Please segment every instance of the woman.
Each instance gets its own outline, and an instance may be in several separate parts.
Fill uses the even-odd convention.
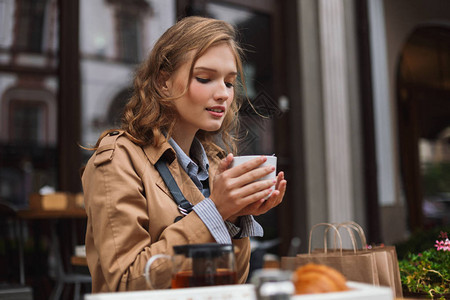
[[[92,292],[102,292],[147,289],[143,274],[145,265],[151,256],[160,253],[173,254],[173,245],[207,243],[234,243],[239,283],[244,283],[248,275],[250,252],[249,236],[262,236],[262,229],[252,216],[264,213],[282,201],[286,187],[283,172],[279,173],[276,180],[254,181],[274,171],[271,167],[258,168],[267,158],[261,157],[234,168],[229,168],[234,156],[230,153],[225,157],[224,152],[215,142],[216,136],[221,136],[222,142],[230,151],[234,151],[233,139],[229,132],[236,124],[237,108],[235,89],[238,75],[242,75],[240,50],[235,40],[235,32],[232,26],[222,21],[198,17],[190,17],[182,20],[166,31],[156,43],[147,60],[141,65],[135,77],[134,94],[125,108],[121,130],[108,131],[101,136],[95,147],[96,151],[88,162],[82,177],[88,221],[86,236],[86,251],[88,264],[92,278]],[[174,201],[173,188],[166,185],[157,168],[161,163],[167,167],[188,203],[187,207],[180,209]],[[264,200],[269,194],[274,183],[277,187],[268,199]],[[170,272],[164,262],[160,267]]]

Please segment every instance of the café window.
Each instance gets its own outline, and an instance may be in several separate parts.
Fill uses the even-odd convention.
[[[17,14],[15,33],[16,31],[15,40],[15,48],[20,51],[35,52],[42,52],[42,47],[44,27],[45,13],[48,0],[20,0],[16,2],[16,16]]]
[[[24,86],[9,89],[3,94],[2,101],[2,106],[1,117],[4,121],[1,133],[3,143],[18,145],[31,145],[49,147],[54,147],[56,144],[56,116],[57,110],[55,96],[53,92],[43,88],[32,88]]]
[[[409,37],[404,46],[400,57],[397,83],[398,95],[397,103],[401,172],[406,199],[408,204],[410,224],[412,228],[421,227],[428,229],[438,226],[450,226],[450,220],[450,76],[450,27],[444,23],[417,27]]]
[[[142,42],[143,34],[142,30],[143,24],[143,19],[146,13],[150,11],[149,5],[146,1],[142,0],[122,1],[124,0],[108,0],[109,3],[113,5],[115,13],[115,26],[116,36],[117,58],[121,61],[134,64],[140,61],[142,49],[143,41]]]
[[[44,186],[57,187],[57,160],[56,137],[56,115],[57,111],[55,95],[51,90],[44,88],[34,88],[25,85],[11,88],[4,92],[1,98],[0,120],[2,125],[0,135],[0,199],[17,207],[27,207],[29,194],[37,192]]]
[[[118,51],[119,59],[123,61],[131,63],[135,63],[139,61],[139,51],[140,47],[139,30],[139,23],[138,14],[134,12],[124,10],[117,13],[118,33]]]
[[[49,123],[45,121],[48,119],[48,108],[46,103],[41,101],[12,100],[10,104],[10,141],[14,143],[23,143],[38,144],[48,140],[48,132],[47,127]]]

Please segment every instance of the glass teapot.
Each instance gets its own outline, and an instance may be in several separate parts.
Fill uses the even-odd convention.
[[[220,244],[211,243],[207,244],[193,244],[173,246],[174,256],[159,254],[153,256],[147,261],[144,274],[148,285],[151,289],[156,289],[172,287],[173,288],[181,288],[207,286],[237,284],[237,277],[234,253],[232,244]],[[159,260],[166,260],[170,267],[161,267],[163,262],[158,263],[155,262]]]

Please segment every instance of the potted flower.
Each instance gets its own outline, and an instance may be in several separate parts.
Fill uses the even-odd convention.
[[[399,266],[404,293],[407,297],[412,295],[415,297],[422,295],[427,298],[438,299],[450,299],[450,242],[446,232],[441,232],[439,236],[440,240],[436,240],[435,248],[431,248],[416,254],[412,253],[408,253],[406,257],[399,261]]]

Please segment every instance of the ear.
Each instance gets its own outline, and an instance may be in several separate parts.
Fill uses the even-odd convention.
[[[171,87],[170,74],[164,71],[161,71],[158,78],[158,84],[159,86],[166,96],[168,96]]]

